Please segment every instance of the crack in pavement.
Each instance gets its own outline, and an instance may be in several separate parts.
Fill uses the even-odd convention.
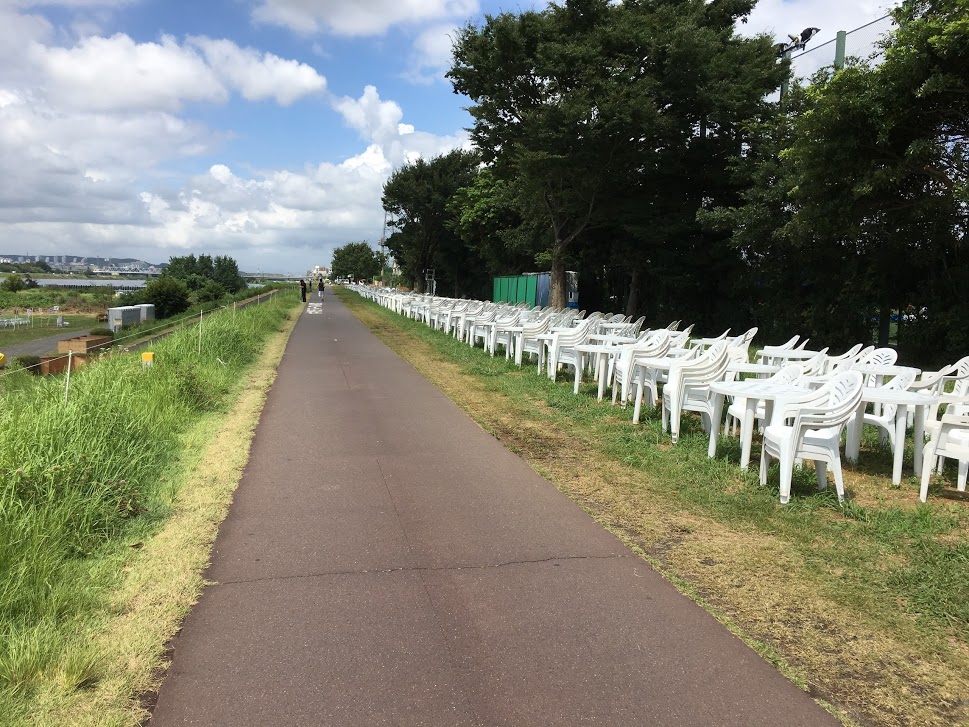
[[[493,564],[456,566],[436,566],[397,567],[381,569],[344,570],[326,571],[304,574],[297,574],[247,579],[218,581],[207,582],[207,586],[223,586],[274,581],[317,578],[346,575],[381,575],[402,572],[441,572],[471,570],[483,570],[501,568],[510,566],[538,564],[560,561],[605,560],[632,559],[630,555],[614,554],[616,555],[554,556],[539,559],[507,561]]]

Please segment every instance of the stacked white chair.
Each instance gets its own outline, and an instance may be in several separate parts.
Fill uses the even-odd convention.
[[[843,427],[854,414],[861,400],[864,382],[861,374],[854,371],[847,371],[837,375],[818,390],[811,392],[790,408],[774,417],[775,421],[785,420],[789,416],[793,416],[793,424],[771,424],[764,429],[759,481],[763,485],[767,483],[768,456],[780,461],[780,502],[786,505],[789,501],[794,462],[798,459],[814,460],[819,490],[827,487],[827,466],[830,465],[834,476],[839,502],[843,501],[844,491],[840,452],[840,440]]]
[[[721,340],[714,344],[696,359],[674,363],[670,369],[667,382],[663,389],[663,403],[662,422],[664,431],[669,427],[673,443],[677,443],[679,437],[681,415],[683,411],[692,411],[700,413],[704,418],[705,427],[708,432],[712,424],[713,404],[709,389],[710,384],[723,379],[729,363],[729,352],[726,343]]]

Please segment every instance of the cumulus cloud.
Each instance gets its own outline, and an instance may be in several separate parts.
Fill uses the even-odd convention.
[[[304,96],[324,91],[327,80],[309,65],[293,60],[287,60],[270,53],[262,53],[250,48],[241,48],[229,40],[215,40],[203,37],[195,37],[188,42],[202,51],[210,68],[248,100],[263,100],[272,98],[285,107]]]
[[[406,79],[416,83],[426,84],[444,80],[444,73],[450,68],[452,57],[452,47],[457,31],[453,24],[446,23],[433,25],[421,31],[414,41],[409,66],[403,75]]]
[[[33,45],[31,58],[43,74],[49,93],[65,104],[78,108],[103,111],[136,108],[176,111],[187,101],[224,102],[228,97],[228,91],[216,73],[194,49],[181,45],[171,36],[164,36],[159,43],[137,43],[126,35],[118,34],[108,38],[91,36],[72,48]]]
[[[431,22],[446,18],[465,18],[479,11],[478,0],[355,0],[351,3],[344,0],[262,0],[253,11],[253,18],[260,22],[283,26],[297,32],[306,34],[326,31],[345,36],[365,36],[382,34],[392,26],[404,23]]]
[[[396,102],[382,100],[375,86],[368,85],[359,98],[342,97],[334,99],[333,104],[349,126],[357,131],[362,139],[376,144],[388,160],[395,166],[410,163],[421,157],[427,158],[439,155],[456,148],[470,148],[471,143],[468,134],[462,131],[453,135],[441,136],[418,131],[410,124],[400,123],[404,112]]]

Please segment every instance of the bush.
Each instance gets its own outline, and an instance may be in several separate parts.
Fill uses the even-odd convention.
[[[207,280],[195,293],[196,300],[200,303],[220,301],[226,294],[226,290],[219,282],[212,280]]]
[[[13,358],[13,366],[16,368],[20,368],[28,370],[31,374],[38,375],[40,374],[40,370],[39,366],[41,362],[41,357],[34,355],[24,355]]]
[[[167,276],[162,276],[148,283],[145,289],[145,301],[154,305],[156,318],[167,318],[178,314],[188,309],[190,301],[189,289],[183,282]]]
[[[89,331],[89,335],[96,336],[109,336],[113,338],[114,332],[107,328],[94,328]]]

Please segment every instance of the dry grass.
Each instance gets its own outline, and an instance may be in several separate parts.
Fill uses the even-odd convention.
[[[891,600],[891,595],[844,593],[838,567],[807,561],[782,536],[716,517],[680,498],[647,469],[628,466],[609,455],[586,423],[555,416],[542,396],[510,398],[488,380],[459,365],[385,311],[343,295],[352,312],[378,336],[488,430],[639,553],[845,723],[865,725],[969,725],[969,659],[965,635],[927,627],[890,602],[867,610],[852,605]],[[886,488],[884,474],[859,471],[845,474],[857,501],[913,508],[911,489]],[[853,547],[850,542],[818,542],[818,548]],[[740,476],[728,488],[743,486]],[[824,517],[843,517],[834,511]]]
[[[299,315],[291,315],[284,330],[270,337],[259,360],[239,387],[239,397],[228,414],[212,414],[193,428],[184,439],[184,456],[171,474],[175,498],[171,515],[160,529],[142,542],[133,542],[116,564],[123,574],[121,587],[111,596],[110,615],[92,636],[101,654],[101,678],[89,689],[50,690],[35,701],[39,706],[30,722],[40,725],[139,725],[148,719],[152,696],[159,686],[167,665],[165,646],[199,596],[204,585],[200,574],[209,560],[212,545],[248,458],[250,443],[268,391],[276,375],[276,368]]]

